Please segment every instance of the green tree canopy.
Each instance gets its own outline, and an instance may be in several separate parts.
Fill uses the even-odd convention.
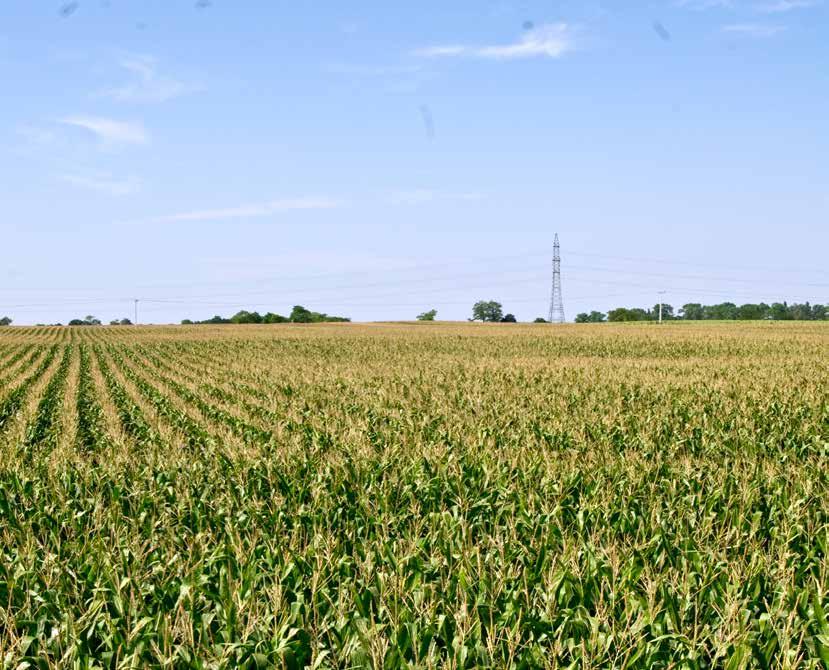
[[[576,316],[575,321],[577,323],[603,323],[606,319],[606,315],[603,313],[595,310],[588,313],[581,313]]]
[[[257,312],[250,312],[243,310],[238,312],[230,318],[231,323],[238,324],[259,324],[263,322],[263,317]]]
[[[434,321],[437,314],[437,310],[433,309],[422,313],[417,316],[417,321]]]
[[[494,301],[478,301],[473,307],[472,321],[495,322],[500,322],[503,318],[503,309],[501,303]]]
[[[608,321],[613,322],[650,321],[650,315],[646,310],[639,308],[618,308],[608,312]]]

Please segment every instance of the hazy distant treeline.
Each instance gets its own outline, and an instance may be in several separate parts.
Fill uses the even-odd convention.
[[[194,321],[187,319],[182,321],[182,325],[201,324],[262,324],[295,323],[347,322],[350,322],[349,318],[334,316],[312,311],[300,306],[294,306],[290,315],[286,316],[270,312],[263,315],[258,312],[240,311],[228,318],[216,316],[204,321]]]
[[[662,304],[662,320],[794,320],[817,321],[829,319],[829,306],[820,304],[776,302],[771,304],[761,303],[749,303],[738,306],[730,301],[712,305],[705,305],[698,303],[687,303],[677,310],[670,304]],[[659,319],[660,306],[656,304],[650,309],[621,307],[611,310],[607,313],[596,311],[578,314],[575,322],[582,323],[642,321],[654,321]]]

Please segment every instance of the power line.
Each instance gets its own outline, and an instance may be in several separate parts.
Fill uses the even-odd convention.
[[[148,289],[205,287],[214,285],[225,286],[236,283],[278,281],[305,281],[367,275],[372,277],[377,271],[365,270],[310,275],[273,275],[249,279],[205,282],[193,282],[169,284],[135,284],[133,288]],[[767,267],[738,266],[654,258],[647,258],[568,251],[564,256],[588,257],[639,263],[654,263],[706,268],[717,268],[746,271],[769,272]],[[403,272],[416,271],[446,266],[447,262],[457,265],[464,265],[495,261],[522,260],[547,256],[542,252],[527,252],[518,254],[493,256],[414,265],[389,271]],[[93,291],[102,290],[98,287],[63,287],[16,288],[4,287],[0,291],[36,292]],[[744,278],[713,277],[706,275],[682,275],[658,273],[646,273],[652,276],[664,276],[705,279],[709,280],[743,282],[764,281]],[[791,269],[774,267],[775,272],[788,272],[800,274],[809,273],[828,275],[827,269],[813,269],[805,268]],[[641,274],[647,274],[640,271],[630,271],[619,268],[598,268],[591,266],[568,266],[574,269]],[[825,283],[819,284],[798,282],[795,284],[822,287],[829,286]],[[430,280],[416,279],[400,281],[416,282]],[[355,285],[356,289],[366,285]]]

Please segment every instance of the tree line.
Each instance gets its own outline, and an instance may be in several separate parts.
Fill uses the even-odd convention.
[[[350,318],[335,316],[309,310],[302,306],[296,305],[288,317],[270,312],[263,315],[255,311],[251,312],[244,310],[240,311],[228,318],[217,315],[204,321],[195,321],[188,319],[181,320],[182,325],[234,324],[264,324],[295,323],[350,322]]]
[[[802,303],[775,302],[771,304],[761,303],[749,303],[741,305],[729,302],[710,305],[705,305],[698,303],[687,303],[676,311],[672,305],[663,303],[661,307],[663,320],[684,320],[688,321],[707,320],[789,320],[820,321],[829,319],[829,305]],[[618,307],[606,313],[595,311],[580,313],[575,319],[577,323],[623,322],[644,321],[658,321],[660,308],[657,303],[651,309]]]

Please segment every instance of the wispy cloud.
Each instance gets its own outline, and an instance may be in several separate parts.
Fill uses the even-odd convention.
[[[722,27],[722,32],[733,34],[742,35],[755,38],[768,38],[777,35],[786,30],[786,26],[774,25],[769,25],[749,23],[741,23],[727,25]]]
[[[225,208],[197,210],[153,217],[132,223],[166,223],[207,222],[226,220],[260,218],[287,211],[318,210],[334,209],[343,206],[342,202],[334,199],[317,197],[300,198],[273,200],[267,202],[243,205]]]
[[[538,26],[523,33],[516,42],[499,45],[467,45],[459,44],[430,46],[416,51],[416,55],[429,58],[466,56],[476,58],[496,60],[513,60],[540,57],[558,58],[575,49],[574,29],[567,23],[557,23]]]
[[[772,14],[786,13],[794,10],[811,8],[822,4],[821,0],[778,0],[774,2],[756,6],[762,12]]]
[[[140,190],[141,186],[139,181],[133,178],[121,179],[116,179],[108,175],[63,174],[59,177],[61,181],[82,188],[113,196],[123,196],[135,194]]]
[[[102,142],[106,144],[145,144],[150,140],[143,126],[139,123],[118,121],[104,117],[74,116],[61,119],[59,123],[83,129],[92,133]]]
[[[120,61],[119,65],[132,75],[133,80],[122,86],[104,91],[103,95],[119,102],[138,103],[160,103],[203,90],[202,86],[181,81],[159,73],[156,59],[152,57],[132,55],[124,58]]]

